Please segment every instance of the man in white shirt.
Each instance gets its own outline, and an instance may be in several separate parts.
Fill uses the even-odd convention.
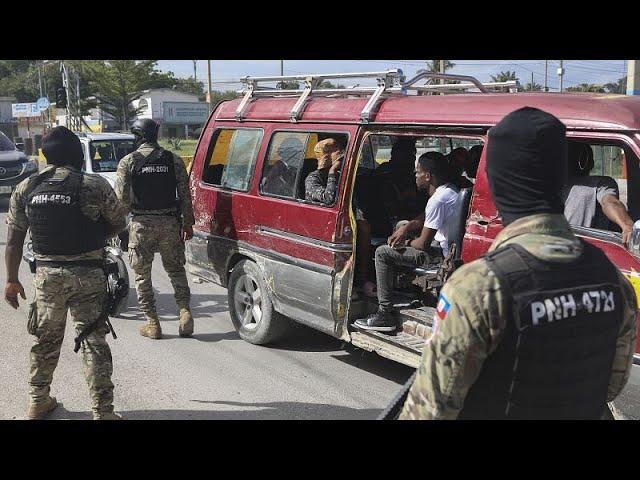
[[[451,174],[446,158],[438,152],[428,152],[420,156],[416,166],[416,183],[419,189],[428,191],[430,197],[424,213],[397,229],[388,239],[388,245],[379,247],[376,251],[375,258],[379,307],[377,312],[363,319],[355,320],[360,328],[385,332],[394,332],[397,327],[391,296],[396,266],[422,266],[448,254],[448,241],[449,231],[453,226],[456,211],[459,205],[457,188],[450,182]],[[415,239],[408,241],[408,237],[413,233],[418,235]],[[430,246],[434,240],[439,244],[441,248]]]

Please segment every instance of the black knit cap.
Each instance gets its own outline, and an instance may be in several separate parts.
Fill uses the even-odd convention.
[[[567,151],[566,126],[554,116],[536,108],[524,107],[507,115],[495,126],[489,130],[489,139],[487,147],[487,175],[490,188],[497,208],[505,225],[525,216],[542,213],[563,213],[564,206],[561,200],[560,190],[567,180]]]
[[[82,146],[79,137],[64,126],[59,126],[52,129],[42,140],[42,151],[47,160],[47,163],[60,166],[69,165],[81,168],[84,157]]]

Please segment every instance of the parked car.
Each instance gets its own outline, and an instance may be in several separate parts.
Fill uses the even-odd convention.
[[[29,157],[14,144],[4,133],[0,132],[0,197],[6,197],[10,196],[13,190],[19,183],[30,175],[38,170],[38,166],[36,162],[29,159]]]
[[[415,137],[417,149],[438,149],[445,154],[457,146],[486,145],[488,129],[509,113],[524,106],[536,107],[555,115],[566,125],[568,139],[592,145],[596,166],[592,174],[611,176],[618,184],[622,199],[635,222],[640,216],[640,97],[595,94],[501,93],[434,95],[410,95],[416,78],[397,89],[389,87],[385,97],[374,98],[375,90],[355,89],[313,92],[305,99],[295,94],[248,88],[245,97],[220,103],[211,114],[196,149],[190,179],[195,216],[194,238],[185,246],[190,272],[227,288],[230,317],[241,338],[256,344],[269,343],[284,334],[292,320],[406,365],[417,366],[433,319],[434,295],[448,274],[442,265],[399,273],[396,283],[397,302],[403,321],[403,330],[395,335],[357,329],[353,321],[376,308],[376,302],[352,296],[355,259],[355,220],[351,214],[354,185],[360,159],[375,170],[387,160],[390,141],[403,135]],[[474,260],[485,253],[503,226],[488,188],[483,151],[473,188],[461,190],[464,203],[454,237],[457,253],[450,267]],[[314,144],[331,136],[347,144],[336,203],[327,206],[305,201],[304,179],[315,167]],[[625,249],[619,231],[576,227],[574,233],[602,249],[640,292],[640,226],[637,222],[630,247]],[[297,153],[284,155],[281,145],[297,145]],[[278,189],[271,190],[272,171],[279,171]],[[640,354],[635,353],[634,372],[640,363]]]
[[[85,158],[84,171],[100,175],[106,179],[112,187],[115,187],[116,174],[119,161],[125,156],[136,149],[134,139],[134,135],[126,133],[95,133],[75,132],[80,139],[83,149]],[[126,251],[128,244],[128,229],[120,233],[119,237],[122,249]]]

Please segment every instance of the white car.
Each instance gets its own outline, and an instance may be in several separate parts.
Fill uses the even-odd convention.
[[[85,160],[84,171],[99,175],[106,179],[114,189],[115,187],[116,174],[119,161],[125,156],[135,150],[135,138],[133,134],[121,133],[95,133],[75,132],[82,144]],[[119,235],[122,249],[126,251],[128,246],[128,228]],[[129,217],[126,221],[128,225]]]
[[[135,139],[134,135],[125,133],[95,133],[75,132],[80,139],[84,150],[85,162],[84,170],[88,173],[94,173],[104,177],[114,187],[118,163],[122,158],[136,149],[134,141]]]

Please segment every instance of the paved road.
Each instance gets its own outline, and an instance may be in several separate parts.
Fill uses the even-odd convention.
[[[164,336],[159,342],[139,336],[138,329],[143,322],[132,288],[128,308],[123,318],[112,320],[119,339],[109,339],[114,356],[115,409],[128,419],[374,419],[411,374],[411,369],[348,345],[305,327],[296,328],[289,337],[273,347],[258,347],[242,341],[233,329],[226,307],[226,290],[208,283],[196,284],[190,279],[196,328],[193,338],[183,339],[178,336],[177,316],[169,281],[156,256],[153,279]],[[1,300],[0,305],[0,419],[19,419],[24,417],[28,402],[27,378],[32,337],[26,333],[26,304],[23,300],[17,312]],[[64,404],[51,415],[53,419],[91,419],[88,394],[79,356],[73,353],[73,332],[69,320],[61,355],[51,392]],[[3,259],[7,231],[5,222],[8,199],[0,199],[0,245]],[[20,277],[29,298],[33,295],[32,279],[27,265],[22,263]],[[6,272],[1,268],[0,285],[4,287]]]

